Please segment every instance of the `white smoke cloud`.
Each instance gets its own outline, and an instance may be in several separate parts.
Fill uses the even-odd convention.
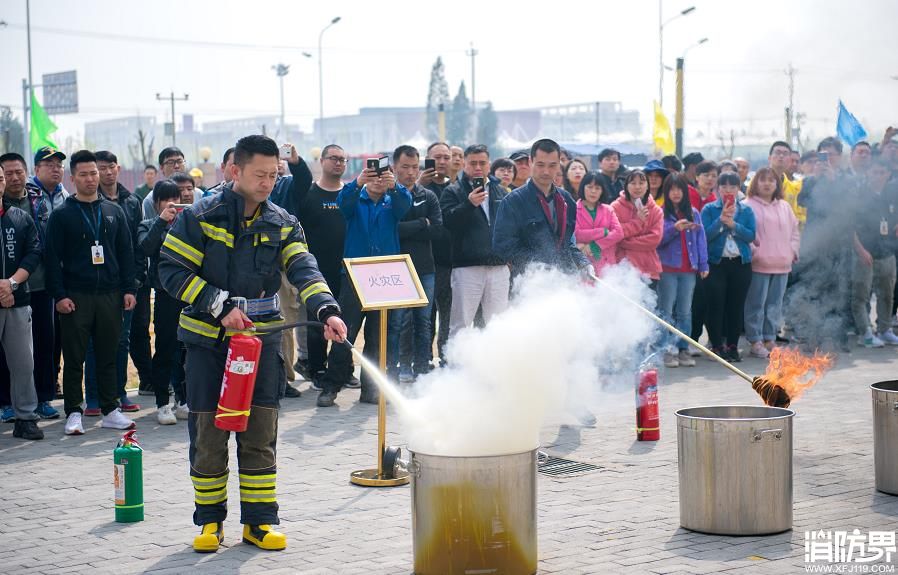
[[[459,333],[449,344],[449,366],[419,379],[410,398],[400,410],[411,450],[436,455],[476,456],[522,452],[538,447],[540,429],[547,421],[575,413],[598,400],[600,384],[616,374],[631,383],[638,353],[657,330],[647,317],[603,286],[585,286],[580,279],[550,270],[531,270],[516,281],[516,294],[508,311],[494,317],[483,330],[472,329]],[[625,265],[606,270],[602,280],[625,295],[654,309],[654,296],[631,267]]]

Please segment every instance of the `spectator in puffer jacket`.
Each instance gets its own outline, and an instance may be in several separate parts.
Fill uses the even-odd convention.
[[[627,260],[645,276],[650,280],[650,288],[656,290],[662,269],[660,260],[656,250],[661,240],[663,232],[663,214],[661,208],[647,195],[648,185],[646,175],[640,170],[635,170],[629,173],[625,181],[625,188],[611,206],[619,220],[623,231],[623,238],[617,245],[616,256],[619,261]]]
[[[581,180],[579,192],[580,199],[577,203],[575,238],[577,245],[589,260],[598,276],[604,267],[617,263],[616,252],[617,245],[623,237],[623,230],[615,213],[610,206],[601,200],[609,194],[604,180],[598,172],[590,172]]]

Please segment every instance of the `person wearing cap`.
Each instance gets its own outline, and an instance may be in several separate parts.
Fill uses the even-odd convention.
[[[649,189],[648,193],[650,197],[654,199],[657,205],[663,206],[664,201],[662,191],[663,184],[670,172],[660,160],[651,160],[645,166],[643,170],[647,178]]]
[[[204,174],[202,170],[198,168],[193,168],[189,171],[189,175],[193,180],[195,189],[201,190],[204,193],[206,189],[203,185]],[[202,198],[203,194],[196,194]]]
[[[32,346],[34,357],[34,377],[33,384],[36,390],[38,400],[36,412],[41,419],[57,419],[60,413],[49,404],[56,396],[56,375],[53,356],[55,339],[53,313],[53,303],[43,286],[44,268],[41,260],[29,278],[29,286],[31,294],[32,322],[31,326]],[[42,192],[35,186],[28,186],[28,171],[25,158],[19,154],[10,152],[0,156],[0,168],[6,180],[6,189],[3,195],[3,207],[7,210],[11,207],[19,208],[31,216],[33,222],[43,196]],[[11,382],[9,369],[4,356],[0,353],[0,422],[14,422],[16,418],[10,395]],[[41,225],[39,219],[35,225]],[[35,275],[39,281],[35,284]]]
[[[530,176],[531,171],[530,162],[529,150],[519,150],[512,153],[509,158],[515,164],[515,175],[511,186],[512,190],[516,189],[525,185]]]

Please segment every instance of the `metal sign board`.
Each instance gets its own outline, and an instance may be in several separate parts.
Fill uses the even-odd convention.
[[[43,75],[42,84],[44,101],[43,105],[46,112],[51,115],[78,113],[77,70]]]

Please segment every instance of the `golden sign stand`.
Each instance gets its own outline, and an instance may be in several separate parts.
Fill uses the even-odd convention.
[[[345,258],[344,263],[349,278],[361,304],[362,311],[379,311],[379,368],[386,378],[387,362],[387,344],[388,310],[426,306],[428,301],[409,254],[396,255],[355,258]],[[385,393],[381,390],[379,394],[378,411],[378,429],[377,468],[358,470],[351,473],[350,480],[353,484],[369,487],[383,487],[404,485],[409,482],[408,472],[404,471],[384,470],[384,464],[386,425],[386,404]],[[364,278],[370,277],[366,272],[381,264],[398,264],[403,264],[398,275],[390,275],[406,281],[411,281],[416,291],[416,297],[397,299],[388,297],[376,298],[366,297],[364,286]]]

